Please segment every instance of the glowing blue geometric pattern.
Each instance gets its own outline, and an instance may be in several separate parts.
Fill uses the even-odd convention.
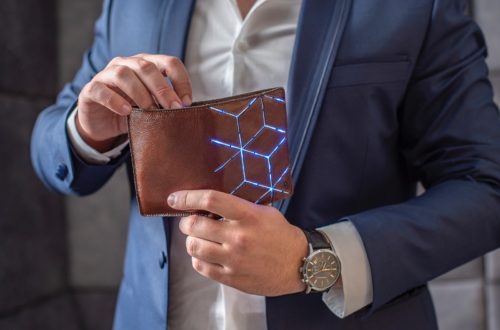
[[[279,176],[274,180],[271,163],[271,159],[276,152],[286,143],[286,131],[268,124],[266,121],[266,115],[264,109],[263,97],[279,103],[286,103],[281,98],[264,95],[252,99],[248,103],[237,115],[219,108],[210,107],[210,109],[222,115],[233,117],[236,122],[237,132],[239,144],[235,145],[211,138],[211,142],[221,146],[235,151],[235,153],[213,171],[218,172],[228,165],[234,158],[239,157],[241,162],[242,180],[229,194],[234,194],[246,184],[265,189],[265,191],[254,203],[260,202],[264,197],[271,193],[271,201],[276,191],[285,194],[290,193],[276,187],[289,171],[289,167],[285,168]],[[245,143],[243,143],[242,134],[240,127],[240,118],[246,111],[250,109],[255,102],[260,102],[260,108],[262,116],[263,126]],[[264,159],[267,163],[268,177],[268,182],[255,182],[247,178],[245,159],[244,155],[251,155],[255,157]],[[256,140],[266,129],[276,132],[282,137],[269,154],[263,154],[250,149],[252,142]]]

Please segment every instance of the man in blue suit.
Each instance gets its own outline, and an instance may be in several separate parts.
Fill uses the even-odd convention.
[[[95,40],[74,80],[63,89],[56,104],[41,112],[32,137],[32,158],[35,170],[48,187],[65,194],[86,195],[98,190],[123,163],[132,175],[124,118],[133,106],[181,108],[196,99],[229,95],[274,85],[286,84],[294,197],[279,205],[261,206],[215,191],[180,191],[168,197],[168,203],[176,209],[202,209],[223,216],[224,222],[197,215],[180,219],[142,218],[138,211],[133,184],[129,231],[123,280],[120,289],[114,325],[116,329],[186,329],[437,329],[436,319],[426,282],[500,245],[500,119],[487,75],[485,42],[477,25],[464,14],[464,1],[448,0],[423,1],[373,0],[289,0],[106,0],[101,18],[96,25]],[[427,188],[423,195],[415,197],[418,180]]]

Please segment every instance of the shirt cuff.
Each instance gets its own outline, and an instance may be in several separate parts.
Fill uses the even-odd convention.
[[[75,108],[68,117],[66,124],[69,139],[77,154],[85,161],[90,164],[94,164],[103,165],[109,163],[113,159],[121,155],[121,153],[126,146],[128,145],[129,141],[128,139],[122,143],[107,152],[101,153],[96,150],[89,145],[83,140],[78,131],[76,127],[76,116],[78,109],[76,106]]]
[[[335,285],[323,294],[323,301],[332,312],[340,318],[344,318],[370,304],[373,300],[371,270],[363,243],[357,230],[353,224],[349,221],[344,221],[316,229],[323,233],[329,238],[333,248],[339,258],[341,265],[341,269],[342,285]]]

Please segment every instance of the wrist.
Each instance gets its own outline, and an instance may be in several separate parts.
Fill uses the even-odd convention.
[[[117,145],[124,135],[113,137],[103,140],[97,140],[91,137],[91,136],[82,126],[79,120],[78,115],[78,110],[75,117],[75,126],[78,133],[84,142],[97,151],[103,153],[110,150]]]
[[[304,292],[306,288],[306,284],[302,280],[302,276],[298,270],[302,265],[304,259],[309,253],[309,245],[306,237],[302,229],[298,228],[300,227],[293,226],[295,233],[296,237],[294,241],[297,244],[293,244],[297,247],[294,252],[293,262],[290,263],[290,272],[289,281],[290,293],[295,293]]]

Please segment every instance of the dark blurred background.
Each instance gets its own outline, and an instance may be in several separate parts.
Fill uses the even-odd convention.
[[[66,81],[70,80],[79,66],[83,52],[91,44],[94,21],[100,13],[102,0],[1,0],[0,15],[3,19],[0,31],[0,146],[0,181],[3,188],[0,192],[0,329],[62,329],[95,330],[111,328],[117,289],[120,281],[126,236],[129,193],[124,171],[119,171],[99,193],[85,198],[62,197],[48,192],[33,173],[29,157],[29,140],[34,121],[41,110],[54,102],[57,93]],[[433,281],[431,285],[441,330],[500,330],[500,251],[496,251],[455,270]],[[500,100],[500,0],[476,0],[471,2],[470,11],[484,30],[489,47],[491,78],[495,86],[497,104]]]

